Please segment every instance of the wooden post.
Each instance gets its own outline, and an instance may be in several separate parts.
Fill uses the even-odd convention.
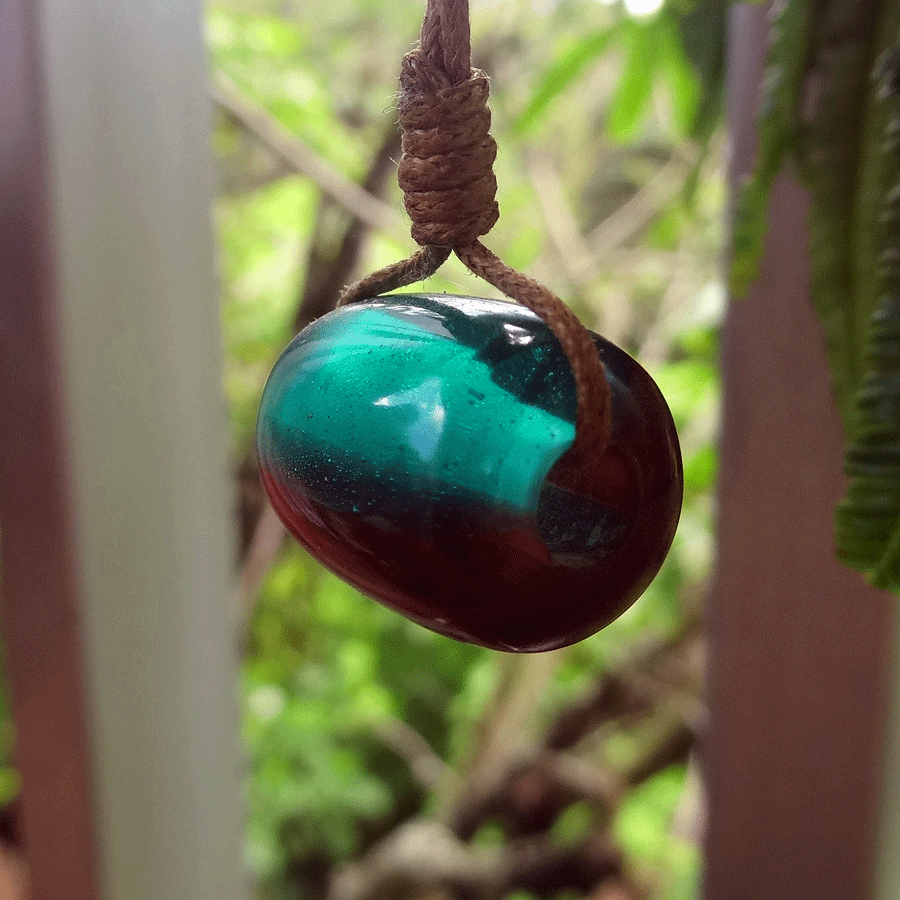
[[[831,397],[822,336],[810,303],[806,234],[807,196],[790,177],[784,174],[776,183],[771,202],[768,238],[760,276],[747,297],[731,302],[723,335],[724,420],[721,447],[719,554],[709,617],[710,650],[709,695],[711,727],[704,753],[709,795],[705,896],[709,900],[863,900],[873,897],[885,726],[890,668],[891,612],[896,601],[867,587],[860,576],[838,564],[833,551],[833,508],[843,489],[841,426]],[[728,104],[734,153],[729,177],[733,187],[752,164],[755,138],[753,132],[766,36],[765,9],[740,5],[733,10]]]
[[[79,608],[83,595],[74,540],[67,438],[63,424],[62,367],[57,344],[57,319],[44,101],[40,87],[35,8],[25,0],[6,4],[0,29],[0,226],[0,550],[2,634],[10,696],[16,724],[16,760],[22,779],[20,810],[31,868],[32,897],[98,900],[98,870]]]
[[[46,900],[239,900],[244,894],[240,842],[236,642],[228,598],[234,548],[218,311],[212,260],[210,123],[199,5],[181,0],[6,0],[0,21],[0,481],[3,630],[16,724],[27,852],[35,898]]]

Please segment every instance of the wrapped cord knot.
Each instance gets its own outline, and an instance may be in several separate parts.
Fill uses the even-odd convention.
[[[404,203],[412,224],[411,235],[418,244],[453,248],[471,243],[489,232],[500,216],[495,197],[497,184],[492,170],[498,147],[490,134],[491,115],[488,106],[489,86],[487,77],[481,71],[471,70],[470,77],[458,84],[441,86],[439,75],[417,49],[404,58],[400,81],[399,115],[403,155],[399,166],[398,181],[404,195]]]
[[[508,267],[478,240],[491,229],[499,217],[493,168],[497,147],[489,132],[492,117],[487,105],[489,85],[486,75],[471,66],[468,0],[428,0],[419,47],[403,57],[398,104],[403,150],[398,176],[414,239],[421,247],[412,256],[370,274],[345,289],[337,305],[360,302],[432,276],[452,252],[474,273],[542,318],[559,341],[571,365],[577,396],[575,441],[556,467],[574,468],[591,455],[605,452],[611,433],[611,393],[602,362],[590,334],[561,299],[539,283]]]

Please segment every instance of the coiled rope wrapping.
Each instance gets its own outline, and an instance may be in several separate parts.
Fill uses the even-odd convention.
[[[362,301],[430,277],[453,251],[471,271],[542,318],[559,341],[571,365],[576,391],[576,435],[572,447],[558,465],[577,468],[582,460],[605,451],[611,430],[610,389],[593,339],[571,310],[544,286],[509,267],[478,240],[489,232],[499,217],[493,166],[498,148],[490,134],[489,83],[484,73],[471,68],[468,0],[429,0],[418,47],[403,57],[398,104],[403,154],[397,174],[414,239],[422,248],[410,258],[369,275],[345,290],[338,305]]]

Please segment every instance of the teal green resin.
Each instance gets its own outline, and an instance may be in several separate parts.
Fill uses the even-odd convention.
[[[340,499],[331,494],[330,505],[352,506],[355,512],[370,499],[373,478],[386,493],[405,486],[392,484],[398,473],[414,474],[423,504],[436,499],[483,498],[513,511],[534,512],[547,472],[575,439],[571,411],[566,418],[526,403],[491,379],[493,367],[478,357],[481,347],[461,343],[435,323],[433,331],[379,309],[354,307],[317,321],[302,334],[302,351],[293,343],[280,362],[276,383],[270,383],[264,403],[267,423],[275,439],[270,446],[290,449],[278,462],[301,481],[307,480],[311,465],[343,466],[365,459],[368,482],[358,495],[344,485]],[[530,351],[539,356],[546,349],[536,345]]]

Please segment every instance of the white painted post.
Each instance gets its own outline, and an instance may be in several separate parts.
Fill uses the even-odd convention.
[[[235,642],[228,600],[233,551],[218,306],[213,272],[210,125],[200,4],[180,0],[41,0],[38,31],[46,107],[60,330],[77,546],[82,576],[84,635],[103,896],[109,900],[239,900],[244,894],[241,861]]]

